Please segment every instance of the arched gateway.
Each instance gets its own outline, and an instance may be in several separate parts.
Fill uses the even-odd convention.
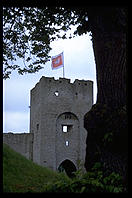
[[[59,165],[58,169],[60,172],[65,171],[66,173],[69,177],[73,177],[74,175],[74,173],[77,169],[73,162],[67,159],[65,160]]]

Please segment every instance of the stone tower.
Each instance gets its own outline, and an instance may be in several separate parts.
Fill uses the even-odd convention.
[[[31,90],[30,125],[30,133],[33,133],[34,140],[33,141],[33,161],[39,164],[50,168],[56,170],[68,163],[77,169],[78,169],[78,162],[84,163],[85,160],[86,140],[87,133],[83,126],[84,126],[84,115],[91,109],[93,102],[93,81],[76,80],[72,83],[70,83],[70,79],[60,78],[58,81],[53,78],[42,77],[35,87]]]

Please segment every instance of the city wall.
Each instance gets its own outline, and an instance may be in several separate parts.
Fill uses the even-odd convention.
[[[33,134],[31,133],[19,133],[21,134],[15,133],[16,134],[12,133],[4,133],[3,136],[3,142],[10,146],[12,149],[18,152],[24,156],[28,159],[32,160],[33,151],[32,146],[33,148]]]

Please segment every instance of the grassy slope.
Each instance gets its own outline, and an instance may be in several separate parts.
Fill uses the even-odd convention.
[[[81,175],[78,171],[78,173],[75,178],[71,179],[63,173],[58,173],[51,170],[47,168],[43,167],[40,166],[27,159],[18,153],[14,151],[8,146],[4,144],[3,147],[3,180],[4,192],[123,192],[124,190],[121,182],[120,177],[118,174],[112,173],[109,175],[105,177],[103,177],[103,173],[97,166],[97,162],[96,165],[96,169],[94,166],[94,171]]]
[[[53,182],[58,180],[61,176],[60,174],[49,169],[38,165],[27,159],[18,153],[14,151],[8,146],[5,144],[3,144],[3,191],[6,192],[43,192],[43,188],[45,183],[53,181]]]

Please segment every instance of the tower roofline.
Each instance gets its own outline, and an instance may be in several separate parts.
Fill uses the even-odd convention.
[[[93,84],[93,81],[89,80],[83,80],[75,79],[73,83],[72,84],[71,79],[65,78],[61,78],[61,77],[58,79],[53,78],[55,77],[48,77],[42,76],[38,83],[36,84],[37,86],[40,82],[44,81],[42,82],[49,83],[60,83],[65,84],[66,83],[67,84],[78,85],[76,84],[81,85],[86,85],[86,83],[91,84]]]

